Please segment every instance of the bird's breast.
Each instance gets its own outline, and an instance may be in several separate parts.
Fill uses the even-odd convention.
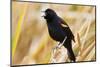
[[[52,38],[57,41],[62,41],[64,39],[65,35],[65,34],[59,25],[54,23],[50,23],[52,24],[48,24],[48,30],[51,37]]]

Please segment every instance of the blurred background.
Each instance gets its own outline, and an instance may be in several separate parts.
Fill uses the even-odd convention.
[[[54,47],[59,43],[55,41],[50,38],[46,24],[46,22],[44,18],[42,16],[41,18],[42,14],[41,10],[42,11],[43,11],[48,8],[50,8],[56,11],[56,12],[60,17],[64,19],[71,29],[74,34],[76,43],[72,42],[73,46],[73,50],[75,54],[77,60],[76,60],[77,62],[82,61],[95,61],[95,45],[96,45],[95,41],[96,31],[95,27],[96,23],[95,12],[95,6],[89,6],[75,5],[55,4],[43,3],[25,2],[20,2],[12,1],[12,63],[13,65],[17,65],[36,64],[42,64],[55,63],[70,62],[70,61],[67,55],[66,49],[63,47],[60,48],[62,49],[56,49],[54,52],[52,51]]]

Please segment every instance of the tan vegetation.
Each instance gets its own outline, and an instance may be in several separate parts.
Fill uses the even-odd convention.
[[[96,45],[95,40],[96,37],[94,36],[96,35],[95,30],[95,24],[96,26],[95,17],[95,7],[93,6],[89,6],[71,5],[66,5],[60,4],[62,5],[56,4],[49,4],[25,2],[14,2],[16,1],[12,2],[12,62],[14,65],[19,64],[38,64],[53,63],[70,62],[70,61],[68,58],[66,49],[63,46],[59,49],[55,49],[53,52],[53,48],[59,43],[50,38],[49,34],[47,29],[46,22],[41,16],[41,11],[47,8],[51,8],[55,10],[59,16],[63,18],[70,27],[75,36],[75,39],[76,43],[72,42],[73,46],[73,50],[77,59],[77,61],[91,61],[96,60],[95,57],[95,49]]]

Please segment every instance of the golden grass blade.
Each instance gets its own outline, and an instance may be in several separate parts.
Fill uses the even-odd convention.
[[[83,39],[85,39],[83,40],[81,41],[83,41],[81,47],[81,55],[83,53],[84,45],[86,40],[85,40],[87,38],[88,34],[91,24],[89,21],[86,32]],[[88,18],[88,20],[89,20],[89,19]]]
[[[79,53],[76,55],[80,55],[81,50],[79,49],[81,49],[81,45],[80,38],[79,34],[77,32],[77,38],[78,50],[80,51],[76,51]]]
[[[79,53],[81,48],[80,49],[81,45],[79,33],[77,33],[75,40],[76,42],[74,46],[73,45],[73,50],[76,56],[80,54]]]
[[[91,61],[92,59],[95,55],[95,46],[88,55],[84,60],[85,61]]]
[[[27,8],[27,4],[26,4],[23,9],[22,11],[19,19],[18,22],[15,34],[13,37],[12,42],[12,57],[14,57],[14,55],[16,48],[18,40],[20,35],[22,23],[23,23],[25,15]]]
[[[80,37],[79,38],[79,33],[77,33],[77,41],[79,48],[81,46]]]
[[[87,22],[85,22],[80,29],[79,32],[80,37],[81,37],[85,34],[87,27]]]
[[[84,50],[92,44],[95,40],[95,35],[90,35],[92,36],[88,38],[87,36],[87,41],[85,43]]]
[[[79,56],[81,57],[76,60],[78,61],[82,61],[89,53],[93,48],[95,46],[95,42],[93,42],[87,49],[83,50],[83,53]]]
[[[47,44],[48,45],[48,39],[49,39],[49,35],[48,35],[48,32],[45,32],[44,34],[40,40],[38,44],[39,46],[37,47],[37,49],[35,49],[35,51],[32,53],[32,57],[34,60],[37,60],[36,62],[38,62],[38,63],[44,63],[44,61],[41,61],[44,57],[42,58],[42,56],[46,55],[44,53],[46,52],[44,50]],[[41,60],[38,60],[39,57],[41,56]],[[46,56],[45,59],[46,59]],[[44,54],[44,55],[43,54]]]

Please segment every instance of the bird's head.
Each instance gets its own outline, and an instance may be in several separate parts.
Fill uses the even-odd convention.
[[[44,11],[45,15],[43,17],[48,20],[52,20],[55,16],[57,16],[56,12],[54,10],[50,9],[47,9]]]

